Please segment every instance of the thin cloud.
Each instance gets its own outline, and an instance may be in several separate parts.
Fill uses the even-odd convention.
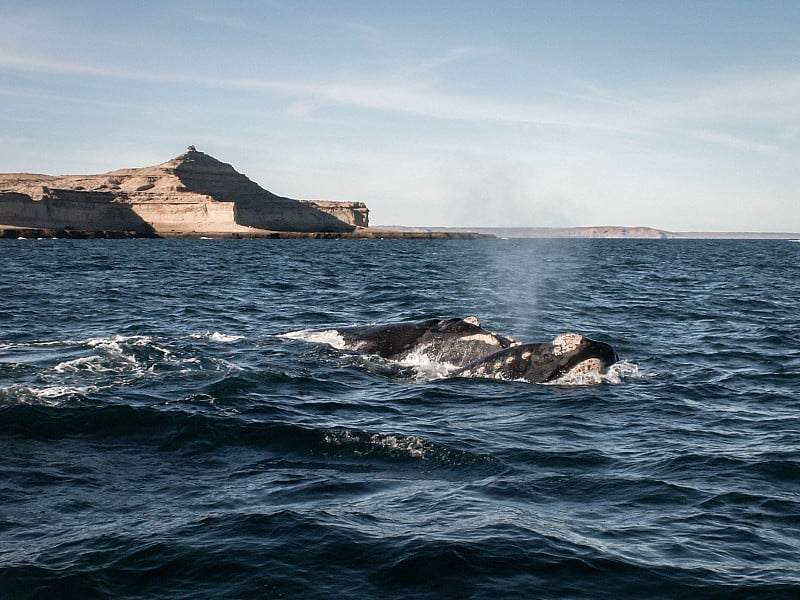
[[[695,131],[692,136],[700,140],[744,151],[766,154],[776,153],[778,149],[775,145],[758,142],[732,135],[723,133],[707,131]]]
[[[778,68],[770,70],[737,70],[678,84],[669,89],[653,90],[672,99],[644,103],[649,111],[672,120],[721,122],[726,120],[752,122],[781,121],[800,121],[800,71],[793,68]]]
[[[0,88],[0,96],[12,97],[19,98],[31,101],[39,101],[54,102],[59,104],[66,103],[72,103],[84,106],[88,105],[106,108],[131,110],[134,109],[142,109],[141,105],[136,103],[121,101],[105,100],[94,98],[79,97],[61,94],[44,94],[39,92],[29,91],[23,91],[16,89],[8,89]]]
[[[364,23],[347,21],[340,24],[346,29],[368,39],[376,41],[384,39],[386,34],[384,30],[378,28]]]
[[[402,78],[402,82],[361,82],[354,76],[345,81],[299,80],[220,76],[149,69],[122,68],[99,64],[72,62],[0,52],[0,68],[8,70],[102,78],[149,83],[214,87],[282,95],[290,102],[292,116],[299,117],[310,114],[309,107],[319,107],[325,104],[445,120],[543,126],[631,135],[647,135],[690,124],[748,124],[769,122],[785,131],[796,131],[796,124],[800,119],[800,73],[789,69],[764,72],[735,71],[702,80],[698,78],[659,90],[641,88],[624,96],[584,84],[585,98],[573,95],[573,102],[568,105],[540,100],[516,101],[449,93],[423,78]],[[748,140],[714,129],[690,129],[697,139],[764,154],[777,150],[774,144],[756,140]],[[432,70],[487,50],[470,47],[453,48],[428,64]],[[656,92],[667,100],[648,100],[645,96]],[[774,139],[792,140],[793,136],[778,133]]]
[[[487,100],[438,92],[422,86],[394,85],[375,86],[359,84],[333,84],[316,86],[313,92],[335,103],[369,109],[390,111],[423,117],[453,120],[548,126],[558,126],[575,129],[634,132],[623,116],[590,114],[531,103],[514,103],[491,99]]]
[[[228,16],[197,11],[190,16],[194,21],[215,26],[216,27],[222,27],[235,30],[248,31],[255,31],[257,28],[252,21],[247,21],[243,19],[239,19]]]
[[[378,84],[292,81],[257,78],[245,78],[204,76],[164,71],[123,69],[107,66],[65,62],[26,56],[1,54],[0,67],[22,71],[95,77],[158,83],[222,87],[240,90],[264,91],[305,97],[308,102],[323,100],[335,104],[373,110],[380,110],[439,119],[560,126],[569,128],[614,131],[631,131],[623,117],[609,116],[605,117],[530,103],[511,103],[498,100],[488,100],[439,92],[431,89],[425,84]]]
[[[447,49],[444,53],[437,57],[423,59],[406,71],[413,74],[422,74],[434,72],[446,66],[472,58],[476,58],[496,55],[500,53],[500,50],[496,48],[473,46],[459,46]]]

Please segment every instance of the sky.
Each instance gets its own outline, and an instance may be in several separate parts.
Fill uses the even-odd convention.
[[[800,232],[800,3],[796,1],[602,1],[351,1],[253,0],[231,1],[0,0],[0,172],[87,174],[158,164],[181,154],[190,144],[234,167],[273,193],[294,198],[366,202],[372,224],[456,227],[648,226],[673,231]]]

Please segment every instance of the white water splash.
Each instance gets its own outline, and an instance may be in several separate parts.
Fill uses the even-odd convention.
[[[0,399],[7,398],[14,399],[22,394],[25,398],[56,397],[95,391],[102,389],[95,386],[100,376],[111,385],[127,385],[133,381],[156,376],[162,370],[168,370],[184,374],[199,371],[211,370],[219,372],[244,370],[239,366],[220,357],[187,356],[155,341],[148,335],[116,335],[105,337],[93,337],[80,340],[65,340],[4,344],[0,350],[17,352],[15,364],[19,366],[28,365],[40,370],[38,378],[51,384],[45,387],[28,386],[0,388]],[[71,357],[48,367],[48,359],[59,354],[50,352],[43,355],[36,352],[38,348],[63,348]],[[221,334],[218,339],[214,333],[207,333],[208,339],[220,340],[216,343],[232,343],[235,337]],[[68,385],[74,380],[80,382],[78,387]],[[88,382],[90,387],[79,385]]]
[[[423,381],[442,379],[450,377],[457,371],[459,367],[449,363],[436,361],[432,359],[423,352],[412,352],[405,356],[399,363],[403,367],[412,369],[415,374],[415,379]]]
[[[72,373],[81,372],[102,373],[121,370],[128,371],[142,371],[152,370],[155,361],[143,361],[136,353],[156,351],[159,361],[170,361],[173,357],[172,352],[155,344],[149,336],[118,336],[106,338],[90,338],[76,343],[81,345],[85,345],[92,349],[94,354],[90,356],[81,357],[57,364],[53,370],[58,373]]]
[[[57,407],[76,396],[85,396],[100,389],[95,386],[65,386],[61,385],[41,386],[30,386],[17,384],[4,388],[0,388],[0,400],[6,400],[16,404],[38,405],[42,406]]]
[[[415,436],[408,436],[385,434],[373,434],[370,438],[370,443],[376,447],[384,449],[396,454],[404,454],[414,458],[425,458],[433,448],[433,444],[428,440]]]
[[[329,445],[339,447],[351,447],[354,454],[358,456],[366,456],[378,451],[385,451],[396,456],[405,456],[424,459],[429,457],[431,453],[435,449],[433,443],[427,439],[416,436],[411,436],[392,434],[384,434],[378,433],[369,435],[344,429],[343,431],[332,431],[325,434],[324,442]]]
[[[557,379],[547,383],[547,385],[568,385],[579,386],[603,384],[622,384],[626,383],[649,376],[641,371],[637,364],[626,361],[620,361],[608,367],[605,371],[572,372],[568,373]]]
[[[199,333],[191,334],[190,338],[197,339],[206,339],[218,343],[235,343],[246,338],[242,335],[226,334],[218,332],[206,332],[204,333]]]

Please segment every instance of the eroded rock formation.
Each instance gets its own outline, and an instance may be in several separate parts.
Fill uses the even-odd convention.
[[[301,232],[348,232],[368,225],[368,208],[362,202],[333,202],[296,200],[275,195],[236,171],[232,166],[190,147],[188,151],[177,158],[156,166],[134,169],[124,169],[100,175],[82,176],[56,176],[25,174],[0,174],[0,226],[118,232],[142,236],[209,235],[248,235],[258,231]]]

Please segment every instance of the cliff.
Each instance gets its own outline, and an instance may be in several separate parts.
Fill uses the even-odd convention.
[[[33,228],[147,236],[235,235],[246,236],[269,232],[350,232],[368,225],[368,209],[364,203],[296,200],[275,195],[236,171],[232,166],[190,147],[187,152],[174,159],[152,167],[119,170],[100,175],[53,176],[29,174],[0,174],[0,228]]]

